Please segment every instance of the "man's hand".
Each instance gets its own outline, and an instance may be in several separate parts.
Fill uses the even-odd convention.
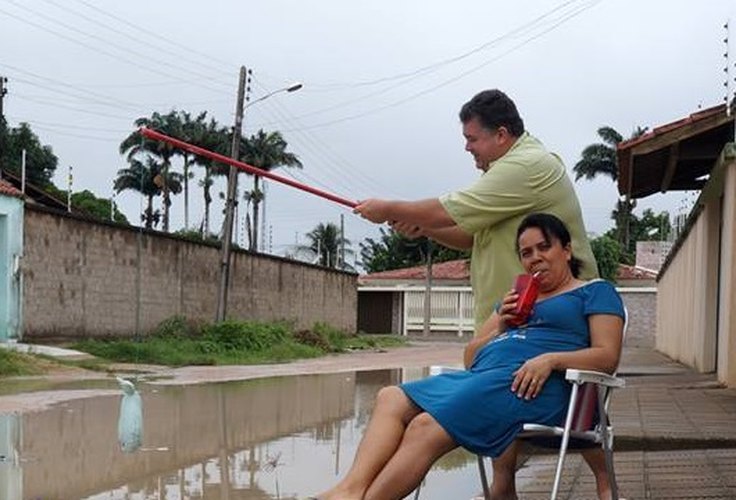
[[[413,240],[423,236],[425,236],[424,231],[421,227],[412,224],[408,224],[403,222],[397,221],[393,221],[389,223],[393,230],[405,237]]]
[[[379,199],[368,199],[359,202],[358,205],[354,208],[353,213],[357,214],[370,221],[376,223],[382,223],[387,222],[389,218],[388,209],[388,201]]]

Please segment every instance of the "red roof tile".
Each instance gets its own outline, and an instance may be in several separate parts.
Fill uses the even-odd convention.
[[[469,261],[464,259],[462,260],[449,261],[435,264],[432,267],[432,278],[438,280],[469,280]],[[359,279],[374,280],[415,280],[426,279],[426,266],[422,265],[409,268],[399,269],[361,275]]]
[[[657,272],[653,270],[644,268],[639,266],[632,266],[623,264],[619,264],[616,277],[617,280],[655,280],[657,276]]]
[[[0,179],[0,194],[13,197],[23,198],[23,193],[8,182],[4,180]]]
[[[721,104],[691,114],[687,117],[677,120],[673,122],[656,127],[650,131],[638,137],[620,142],[617,146],[618,150],[628,149],[636,145],[647,141],[652,138],[665,133],[718,114],[723,114],[726,109],[726,104]]]

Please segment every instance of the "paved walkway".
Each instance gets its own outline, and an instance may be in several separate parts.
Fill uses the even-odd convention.
[[[612,401],[612,418],[615,434],[615,463],[621,495],[628,499],[736,499],[736,389],[726,389],[719,386],[714,375],[697,373],[650,349],[625,349],[620,374],[626,379],[627,387],[616,392]],[[556,463],[556,455],[532,455],[518,473],[519,499],[548,499]],[[579,454],[571,454],[566,462],[561,499],[595,499],[593,478]]]
[[[627,386],[613,397],[612,417],[615,427],[615,459],[621,494],[629,499],[736,499],[736,389],[721,388],[712,374],[700,374],[650,349],[625,348],[619,373],[626,378]],[[455,364],[461,359],[463,344],[450,342],[426,342],[399,349],[354,353],[276,365],[166,368],[137,366],[154,375],[165,377],[154,383],[182,384],[314,373]],[[531,500],[549,498],[556,456],[533,454],[525,461],[518,473],[519,498]],[[595,499],[592,475],[578,454],[571,454],[566,463],[561,499]],[[78,355],[33,347],[34,352]],[[15,396],[4,396],[8,405],[18,404]]]

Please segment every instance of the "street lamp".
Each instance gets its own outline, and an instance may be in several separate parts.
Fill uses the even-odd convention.
[[[303,84],[299,82],[295,82],[289,86],[272,91],[252,101],[247,103],[244,107],[244,110],[256,103],[264,100],[278,93],[286,92],[289,93],[294,92],[300,90],[303,86]]]
[[[229,169],[225,217],[223,225],[223,239],[221,249],[221,257],[220,266],[221,270],[216,317],[217,322],[224,321],[226,315],[229,280],[229,272],[234,216],[235,196],[237,185],[237,172],[235,167],[231,165]],[[235,122],[232,139],[231,150],[231,157],[237,161],[239,154],[240,137],[242,133],[242,122],[245,108],[281,92],[293,92],[302,88],[302,83],[295,83],[287,87],[272,91],[253,101],[243,106],[245,90],[246,71],[245,67],[241,67],[240,72]]]

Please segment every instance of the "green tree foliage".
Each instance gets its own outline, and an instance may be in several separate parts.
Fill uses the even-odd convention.
[[[80,192],[72,193],[71,200],[72,210],[80,212],[88,216],[108,221],[110,220],[111,202],[110,198],[98,198],[95,194],[88,190],[84,190]],[[68,191],[61,190],[51,184],[46,189],[47,192],[59,200],[66,200]],[[114,221],[120,223],[129,224],[127,218],[115,206],[114,213]]]
[[[372,238],[368,238],[360,244],[360,254],[363,267],[369,273],[416,266],[426,262],[427,238],[421,238],[411,240],[390,229],[380,228],[381,237],[376,241]],[[434,242],[433,247],[433,259],[435,263],[461,259],[466,259],[470,257],[470,251],[463,251],[451,249]]]
[[[92,216],[105,220],[110,220],[111,205],[112,203],[110,199],[98,198],[95,194],[88,190],[72,193],[71,200],[72,206]],[[129,224],[127,219],[115,206],[113,216],[114,222]]]
[[[140,160],[145,156],[153,156],[159,160],[161,167],[161,188],[164,200],[163,223],[163,231],[168,232],[169,228],[170,194],[181,192],[180,179],[181,173],[178,178],[170,175],[171,159],[178,151],[175,147],[165,142],[144,138],[137,129],[122,141],[119,148],[120,153],[126,155],[129,162],[133,160]],[[134,121],[136,127],[145,127],[153,129],[170,136],[176,136],[181,133],[181,122],[177,112],[172,111],[165,115],[155,112],[149,117],[141,117]],[[168,181],[179,179],[179,189],[175,191],[175,186]]]
[[[655,241],[666,240],[669,236],[672,230],[669,213],[665,211],[656,214],[650,209],[645,209],[640,219],[635,214],[631,214],[630,221],[630,242],[628,247],[622,249],[621,256],[622,262],[631,264],[635,263],[636,247],[636,241]],[[613,228],[605,234],[610,238],[616,239],[618,228]],[[611,218],[617,219],[615,211]]]
[[[319,223],[313,230],[305,235],[309,242],[308,248],[312,250],[318,257],[319,264],[323,266],[332,268],[345,267],[344,263],[340,264],[341,247],[345,245],[345,255],[351,255],[355,252],[350,248],[351,242],[342,236],[339,227],[333,223]]]
[[[136,159],[129,160],[130,167],[118,171],[117,176],[114,182],[114,188],[117,193],[127,190],[137,191],[142,195],[146,197],[147,203],[145,211],[141,215],[141,219],[144,223],[146,228],[150,229],[156,225],[160,218],[160,214],[153,209],[153,197],[161,195],[161,190],[158,185],[154,182],[154,178],[161,172],[161,167],[153,158],[149,156],[144,163]]]
[[[576,182],[581,178],[591,180],[600,175],[610,177],[613,182],[618,181],[619,171],[617,159],[617,145],[623,141],[623,136],[610,126],[603,126],[596,131],[603,142],[589,145],[584,148],[581,154],[581,159],[573,166]],[[635,201],[629,200],[619,200],[616,207],[612,213],[617,227],[615,237],[625,246],[629,245],[631,241],[637,241],[632,239],[629,229],[632,212],[635,206]],[[638,127],[632,132],[631,139],[639,137],[647,132],[647,127]]]
[[[616,282],[616,276],[619,264],[621,260],[622,249],[620,243],[616,240],[606,235],[604,235],[590,240],[591,247],[596,260],[600,277],[612,282]]]
[[[227,175],[229,169],[228,165],[222,164],[203,156],[197,156],[193,158],[193,163],[201,166],[204,170],[204,176],[199,182],[199,186],[203,188],[204,205],[205,209],[201,228],[201,232],[203,236],[210,234],[210,208],[212,201],[211,188],[213,184],[213,176]],[[213,118],[207,124],[203,121],[198,135],[192,139],[192,144],[223,155],[229,156],[230,141],[231,135],[226,128],[220,126]]]
[[[28,182],[42,188],[49,186],[58,164],[58,159],[54,154],[51,146],[43,145],[27,123],[21,123],[18,127],[10,128],[4,122],[0,124],[0,168],[14,173],[19,176],[21,175],[22,151],[26,149],[26,178]]]
[[[261,129],[255,134],[243,141],[241,149],[240,160],[265,171],[269,171],[282,166],[297,168],[302,168],[302,163],[294,153],[287,151],[288,144],[279,131],[267,132]],[[250,239],[250,250],[256,250],[258,246],[259,205],[263,199],[263,193],[260,188],[260,176],[253,176],[253,189],[249,194],[248,199],[252,206],[252,223]]]
[[[175,123],[176,137],[186,142],[193,144],[201,144],[206,133],[206,112],[199,113],[196,117],[192,118],[191,112],[181,111],[170,119]],[[193,176],[190,169],[194,159],[192,154],[185,150],[176,149],[176,153],[183,158],[183,170],[182,175],[184,199],[184,223],[185,229],[189,229],[189,182]]]

